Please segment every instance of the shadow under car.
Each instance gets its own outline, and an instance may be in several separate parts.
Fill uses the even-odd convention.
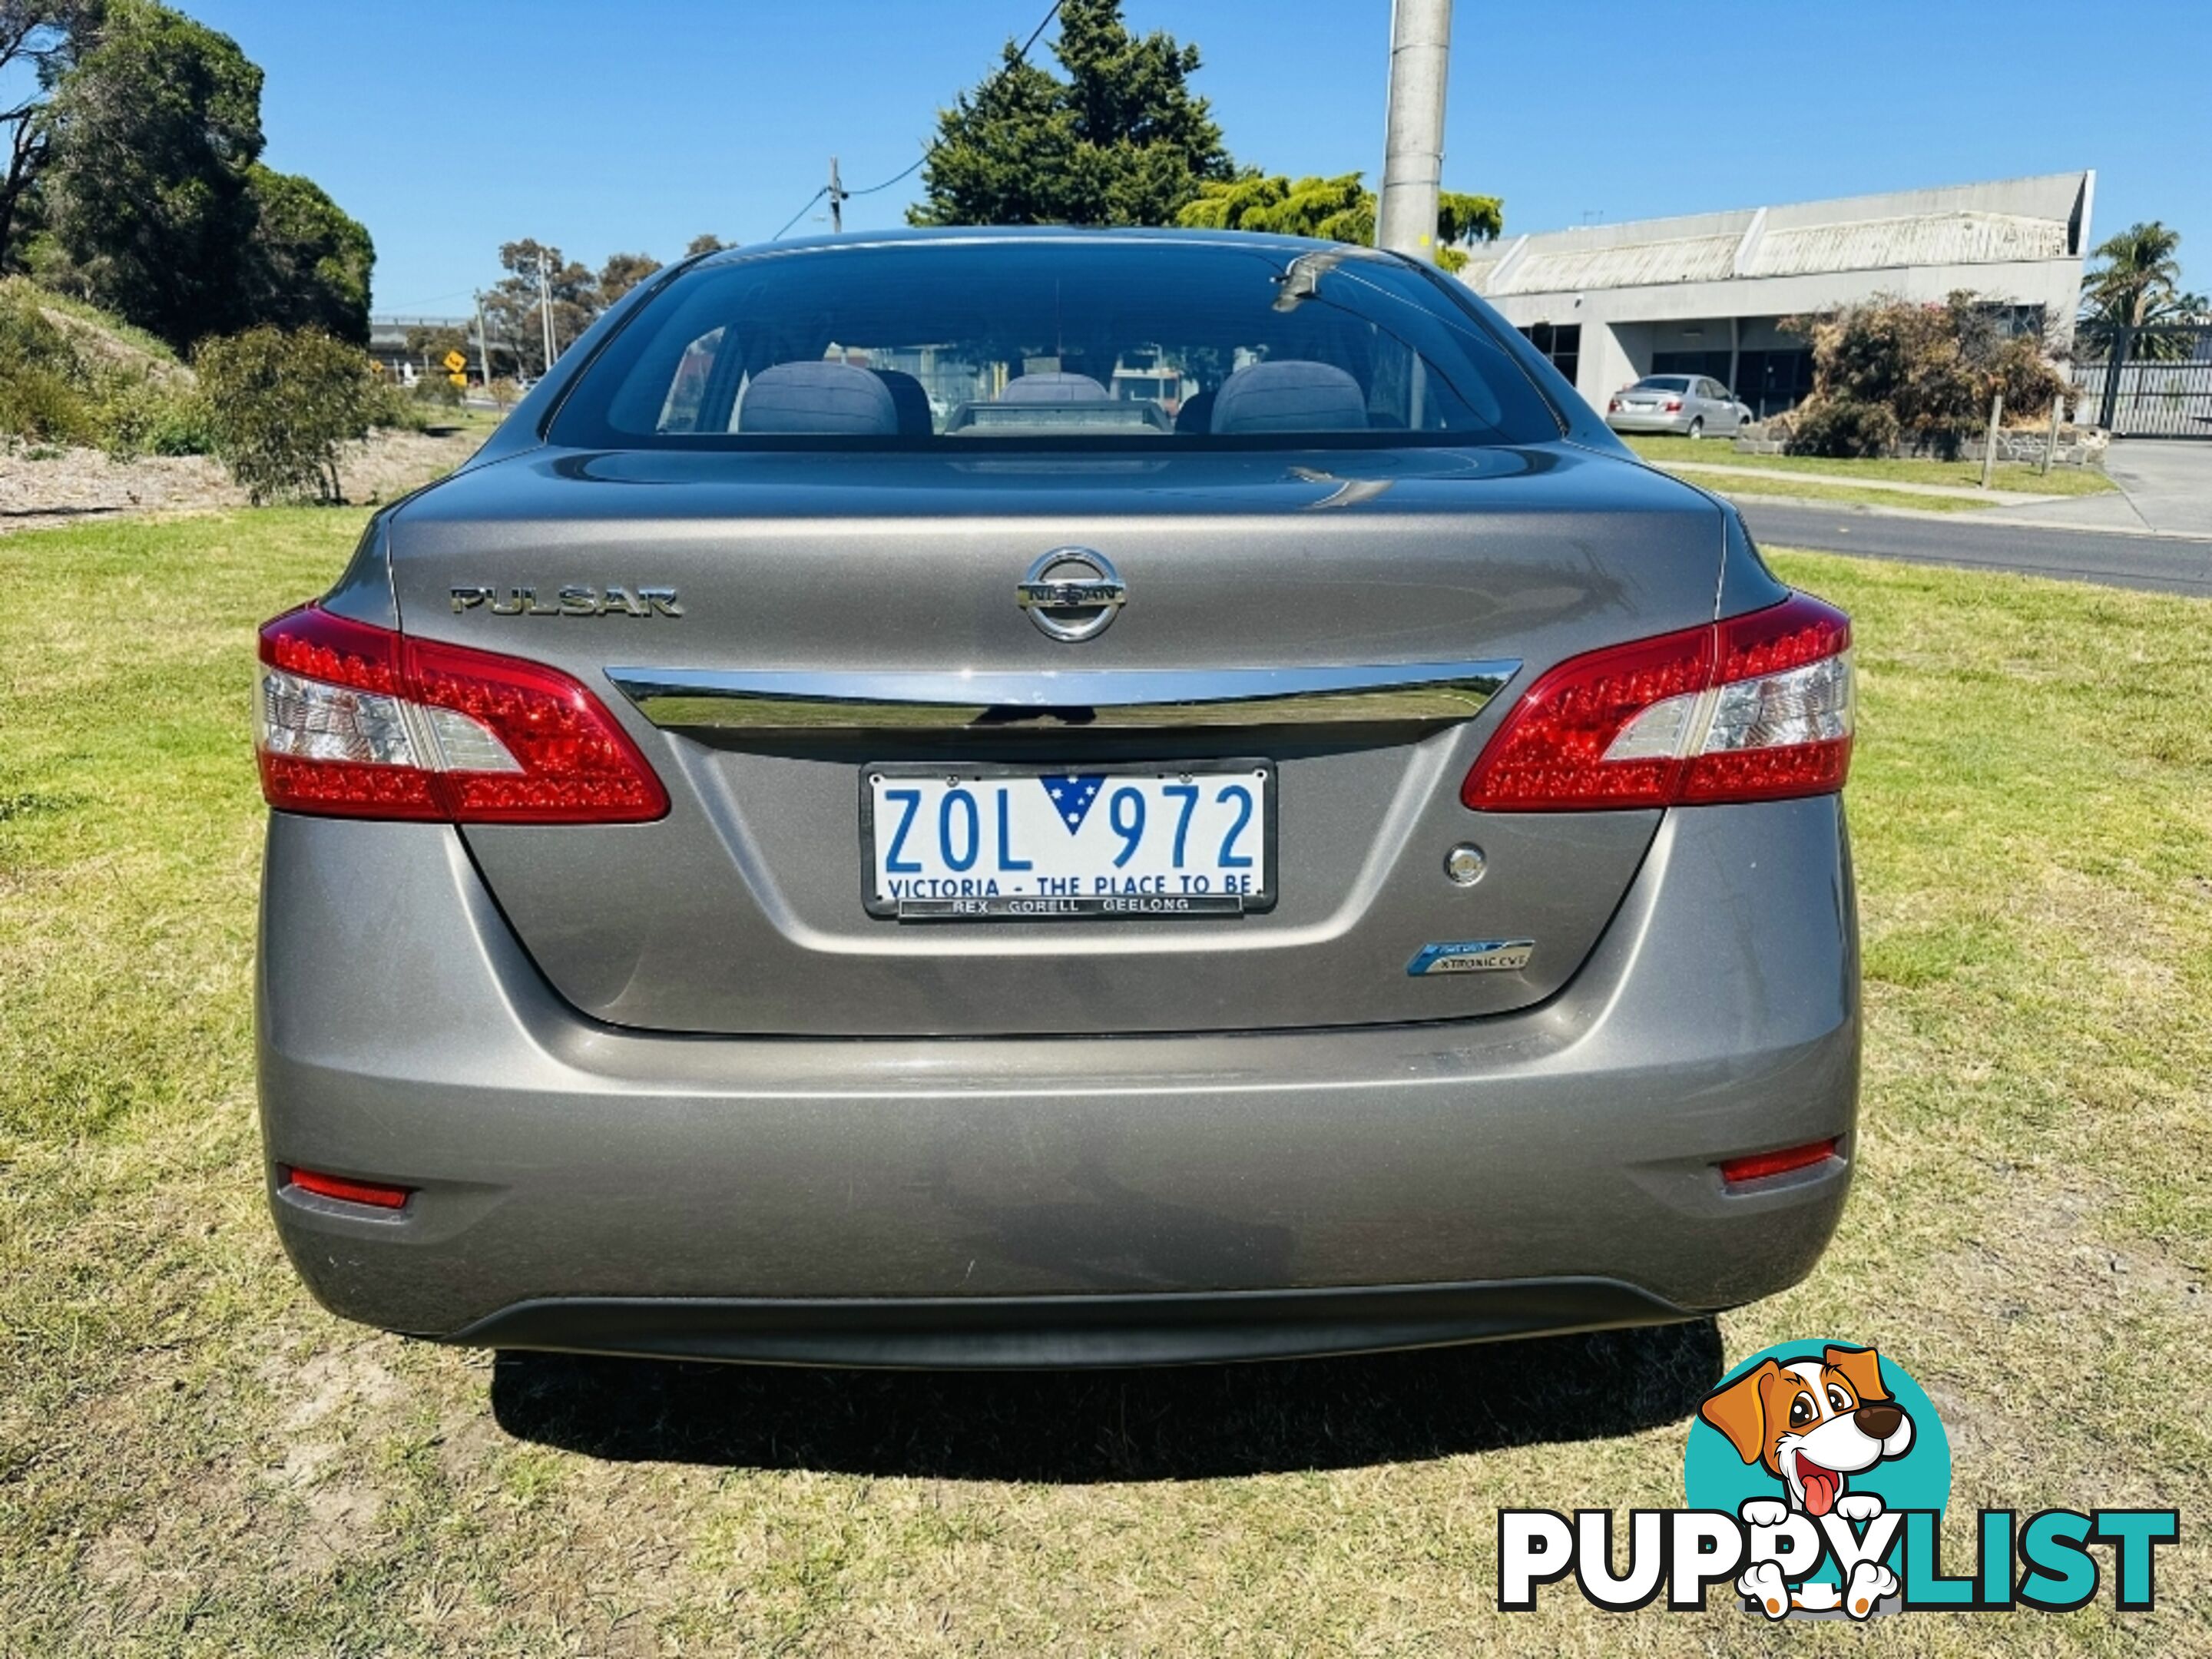
[[[957,1372],[831,1370],[501,1352],[495,1360],[490,1397],[496,1422],[514,1437],[605,1459],[897,1476],[1063,1483],[1198,1479],[1352,1467],[1626,1435],[1684,1419],[1721,1376],[1723,1355],[1717,1326],[1709,1318],[1670,1325],[1346,1358],[1127,1370]]]

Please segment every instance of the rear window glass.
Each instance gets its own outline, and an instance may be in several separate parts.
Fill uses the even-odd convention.
[[[1648,376],[1637,381],[1632,389],[1674,392],[1688,391],[1690,383],[1686,377],[1676,376]]]
[[[550,436],[584,447],[1258,447],[1536,442],[1560,436],[1560,419],[1483,320],[1432,278],[1370,251],[1075,237],[1065,240],[922,242],[751,254],[684,273],[617,334],[562,404]]]

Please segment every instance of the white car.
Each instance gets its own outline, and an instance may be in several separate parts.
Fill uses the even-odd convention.
[[[1698,440],[1708,434],[1733,435],[1755,416],[1748,406],[1734,398],[1717,381],[1704,375],[1659,374],[1644,377],[1609,398],[1604,416],[1608,427],[1616,432],[1674,434]]]

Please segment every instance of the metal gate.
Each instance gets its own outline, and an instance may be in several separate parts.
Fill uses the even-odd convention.
[[[2076,419],[2087,419],[2117,435],[2212,439],[2212,324],[2164,325],[2136,329],[2084,323],[2075,341],[2073,380],[2081,394]]]

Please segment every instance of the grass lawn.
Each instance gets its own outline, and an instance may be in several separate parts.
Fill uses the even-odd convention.
[[[1794,501],[1825,501],[1909,511],[1974,514],[2000,504],[1991,499],[1916,495],[1848,483],[1808,483],[1790,477],[1746,477],[1716,474],[1701,471],[1684,471],[1674,475],[1724,498],[1771,496]]]
[[[410,1345],[331,1321],[295,1286],[264,1216],[252,1106],[249,983],[260,811],[244,732],[252,624],[327,583],[359,529],[359,514],[297,510],[78,527],[0,540],[0,582],[69,601],[10,605],[0,624],[0,1655],[1162,1652],[2114,1653],[2212,1652],[2212,1422],[2205,1381],[2212,1293],[2212,603],[1790,554],[1784,574],[1854,611],[1863,688],[1863,742],[1850,790],[1865,926],[1869,1024],[1861,1173],[1838,1241],[1808,1284],[1710,1327],[1363,1360],[1115,1376],[946,1378],[538,1361]],[[1492,1611],[1496,1507],[1676,1504],[1687,1412],[1724,1358],[1807,1334],[1872,1341],[1909,1367],[1942,1410],[1956,1461],[1950,1547],[1969,1559],[1974,1507],[2179,1505],[2184,1539],[2160,1553],[2159,1611],[1985,1617],[1929,1615],[1777,1633],[1741,1614],[1602,1616],[1564,1592],[1511,1619]]]
[[[492,410],[461,405],[448,407],[431,404],[424,411],[433,430],[449,430],[466,434],[480,442],[489,436],[503,419],[503,414]]]
[[[1811,456],[1741,454],[1724,439],[1692,440],[1665,435],[1619,434],[1637,453],[1655,463],[1690,462],[1834,476],[1839,483],[1863,480],[1977,488],[1982,474],[1979,456],[1954,461],[1907,459],[1853,459]],[[2031,465],[2000,465],[1994,470],[1992,485],[1998,489],[2057,495],[2094,495],[2118,488],[2100,469],[2056,465],[2048,475],[2039,475]],[[1936,498],[1916,498],[1896,493],[1866,492],[1868,497],[1917,507],[1932,505]],[[1749,482],[1730,478],[1730,489]]]

